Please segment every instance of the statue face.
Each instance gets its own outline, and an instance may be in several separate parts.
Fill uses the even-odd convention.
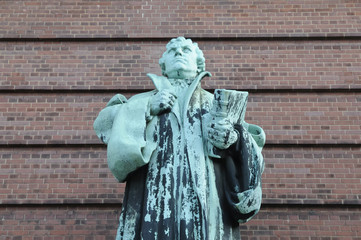
[[[168,78],[185,79],[189,79],[194,78],[197,74],[197,67],[198,69],[197,60],[197,54],[195,50],[195,46],[187,41],[177,41],[169,46],[169,47],[163,56],[165,61],[165,72]]]

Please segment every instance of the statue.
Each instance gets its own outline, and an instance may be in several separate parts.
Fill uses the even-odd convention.
[[[157,89],[139,94],[127,99],[119,93],[111,99],[94,122],[94,128],[98,136],[107,146],[107,155],[109,168],[119,182],[127,182],[116,240],[147,239],[193,239],[197,240],[216,239],[240,239],[239,224],[250,220],[260,209],[262,193],[261,186],[261,177],[264,167],[261,151],[265,143],[265,134],[261,127],[244,122],[244,117],[248,93],[218,89],[214,95],[200,88],[200,81],[211,74],[205,71],[205,59],[197,44],[188,39],[181,37],[169,41],[163,55],[159,61],[163,76],[148,74]]]

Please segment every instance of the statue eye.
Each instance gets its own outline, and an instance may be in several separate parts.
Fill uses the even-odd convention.
[[[183,48],[183,52],[186,53],[188,53],[192,51],[190,48],[186,47],[187,48]]]

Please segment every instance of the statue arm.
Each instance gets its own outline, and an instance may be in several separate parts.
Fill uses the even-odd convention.
[[[235,128],[239,134],[239,138],[237,140],[230,148],[222,152],[222,158],[214,161],[215,165],[217,180],[217,186],[224,211],[231,221],[246,222],[249,220],[259,211],[262,198],[261,177],[264,167],[263,158],[261,154],[261,150],[264,144],[265,139],[263,130],[259,127],[255,125],[250,125],[245,123],[242,125],[236,125]]]
[[[242,222],[246,222],[252,218],[260,209],[262,197],[261,178],[264,168],[264,163],[261,151],[265,142],[265,135],[263,129],[257,126],[245,123],[243,126],[236,126],[237,131],[240,131],[240,140],[236,143],[232,158],[236,159],[238,155],[242,159],[238,159],[239,173],[237,174],[242,174],[240,178],[240,192],[234,192],[237,197],[235,198],[234,205],[238,211],[237,221]]]

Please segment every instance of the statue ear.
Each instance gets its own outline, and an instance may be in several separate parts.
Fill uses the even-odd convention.
[[[165,72],[165,64],[164,63],[160,64],[160,65],[162,73],[163,76],[167,77],[167,74]]]
[[[198,58],[197,61],[197,73],[199,73],[205,71],[205,59],[203,58]]]
[[[199,64],[198,63],[197,72],[197,73],[201,73],[201,72],[205,71],[205,68],[203,63]]]

